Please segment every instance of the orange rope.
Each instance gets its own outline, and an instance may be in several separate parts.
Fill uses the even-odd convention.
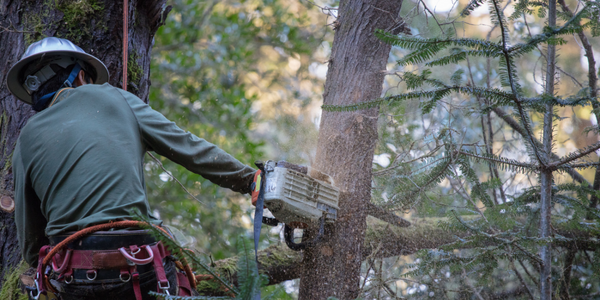
[[[122,82],[123,80],[122,86],[123,90],[127,91],[127,75],[128,53],[128,0],[124,0],[123,3],[123,77]]]

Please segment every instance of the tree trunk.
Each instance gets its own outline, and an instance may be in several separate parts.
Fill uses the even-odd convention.
[[[545,168],[541,170],[540,183],[540,196],[541,200],[540,217],[540,237],[543,239],[551,238],[551,231],[552,197],[553,171]],[[542,261],[542,269],[540,275],[540,291],[542,300],[552,300],[552,251],[550,243],[540,246],[540,257]],[[543,135],[543,145],[544,161],[538,162],[542,165],[547,164],[550,160],[553,144],[553,104],[545,104]],[[548,44],[547,53],[547,62],[545,88],[546,95],[554,96],[556,46],[552,44]],[[552,28],[556,27],[556,0],[550,0],[548,3],[548,26]]]
[[[123,1],[99,0],[80,1],[70,0],[49,1],[45,0],[27,1],[8,0],[0,3],[0,52],[2,56],[0,67],[0,195],[2,206],[0,213],[0,287],[4,277],[21,260],[21,252],[18,246],[12,208],[14,190],[11,163],[12,152],[21,129],[34,113],[30,106],[19,101],[10,93],[5,84],[7,72],[21,57],[27,47],[33,42],[47,36],[54,36],[69,39],[87,52],[101,59],[108,68],[110,75],[109,83],[122,88],[122,65]],[[147,102],[150,84],[149,77],[150,57],[153,41],[153,36],[158,27],[166,0],[143,1],[139,0],[129,0],[128,43],[128,64],[129,90]]]
[[[377,130],[378,108],[348,112],[324,112],[321,119],[315,167],[333,177],[336,184],[341,190],[337,223],[326,228],[324,243],[305,251],[300,286],[299,299],[326,299],[329,295],[342,299],[355,299],[359,293],[360,266],[362,261],[363,241],[365,236],[367,208],[371,197],[371,175],[373,154],[378,135]],[[384,74],[391,47],[377,39],[374,34],[376,29],[398,32],[403,27],[398,15],[403,1],[373,0],[351,0],[340,2],[337,20],[334,24],[335,33],[324,92],[324,105],[344,105],[360,103],[381,97]]]

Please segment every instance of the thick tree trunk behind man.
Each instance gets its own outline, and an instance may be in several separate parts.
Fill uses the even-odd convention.
[[[12,152],[21,129],[34,113],[29,105],[22,103],[12,96],[6,86],[6,75],[11,66],[19,60],[27,47],[33,42],[47,36],[54,36],[69,39],[87,52],[98,57],[106,64],[110,73],[110,84],[118,87],[122,87],[122,65],[123,1],[101,0],[78,1],[73,0],[45,1],[47,0],[21,1],[1,1],[0,8],[0,178],[0,196],[2,207],[0,211],[0,287],[6,275],[21,259],[21,253],[17,241],[13,214],[13,181],[11,165]],[[158,27],[166,0],[153,0],[149,1],[129,0],[129,26],[128,35],[129,79],[128,90],[147,102],[150,82],[149,77],[150,55],[154,33]]]
[[[340,299],[354,299],[358,296],[362,248],[366,229],[366,207],[371,197],[371,178],[372,162],[377,136],[377,121],[379,112],[377,108],[348,112],[323,112],[320,127],[315,167],[332,176],[342,192],[339,205],[338,221],[326,230],[325,242],[315,248],[306,250],[303,261],[303,269],[300,285],[300,299],[325,299],[329,296],[334,296]],[[391,47],[378,40],[374,34],[377,28],[397,33],[403,29],[403,23],[399,17],[402,0],[349,0],[340,2],[337,20],[334,24],[335,34],[323,98],[325,105],[343,105],[354,104],[375,99],[381,96],[383,79]]]

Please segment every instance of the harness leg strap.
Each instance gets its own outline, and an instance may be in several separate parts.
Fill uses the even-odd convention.
[[[167,295],[170,285],[166,275],[162,261],[165,256],[165,250],[162,244],[160,242],[155,245],[149,247],[154,254],[153,264],[157,280],[157,292],[165,292]]]
[[[142,300],[142,296],[139,279],[139,274],[135,268],[134,266],[134,270],[131,274],[131,279],[133,287],[134,292],[135,294],[136,300]]]

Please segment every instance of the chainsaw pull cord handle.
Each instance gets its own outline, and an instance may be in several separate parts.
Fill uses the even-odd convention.
[[[319,230],[317,236],[313,240],[299,243],[296,243],[292,240],[294,239],[293,235],[294,229],[286,224],[284,230],[284,238],[286,243],[289,248],[295,251],[303,250],[307,248],[312,247],[319,243],[324,233],[325,218],[327,213],[324,212],[322,217],[318,220],[320,221]]]
[[[257,252],[261,229],[263,220],[264,204],[264,196],[266,184],[266,179],[265,164],[261,161],[256,161],[255,164],[261,171],[260,177],[259,191],[256,206],[254,220],[254,246],[255,250],[256,270],[256,274],[258,277],[258,256]],[[261,294],[259,289],[258,292],[253,299],[257,300],[261,300]]]

